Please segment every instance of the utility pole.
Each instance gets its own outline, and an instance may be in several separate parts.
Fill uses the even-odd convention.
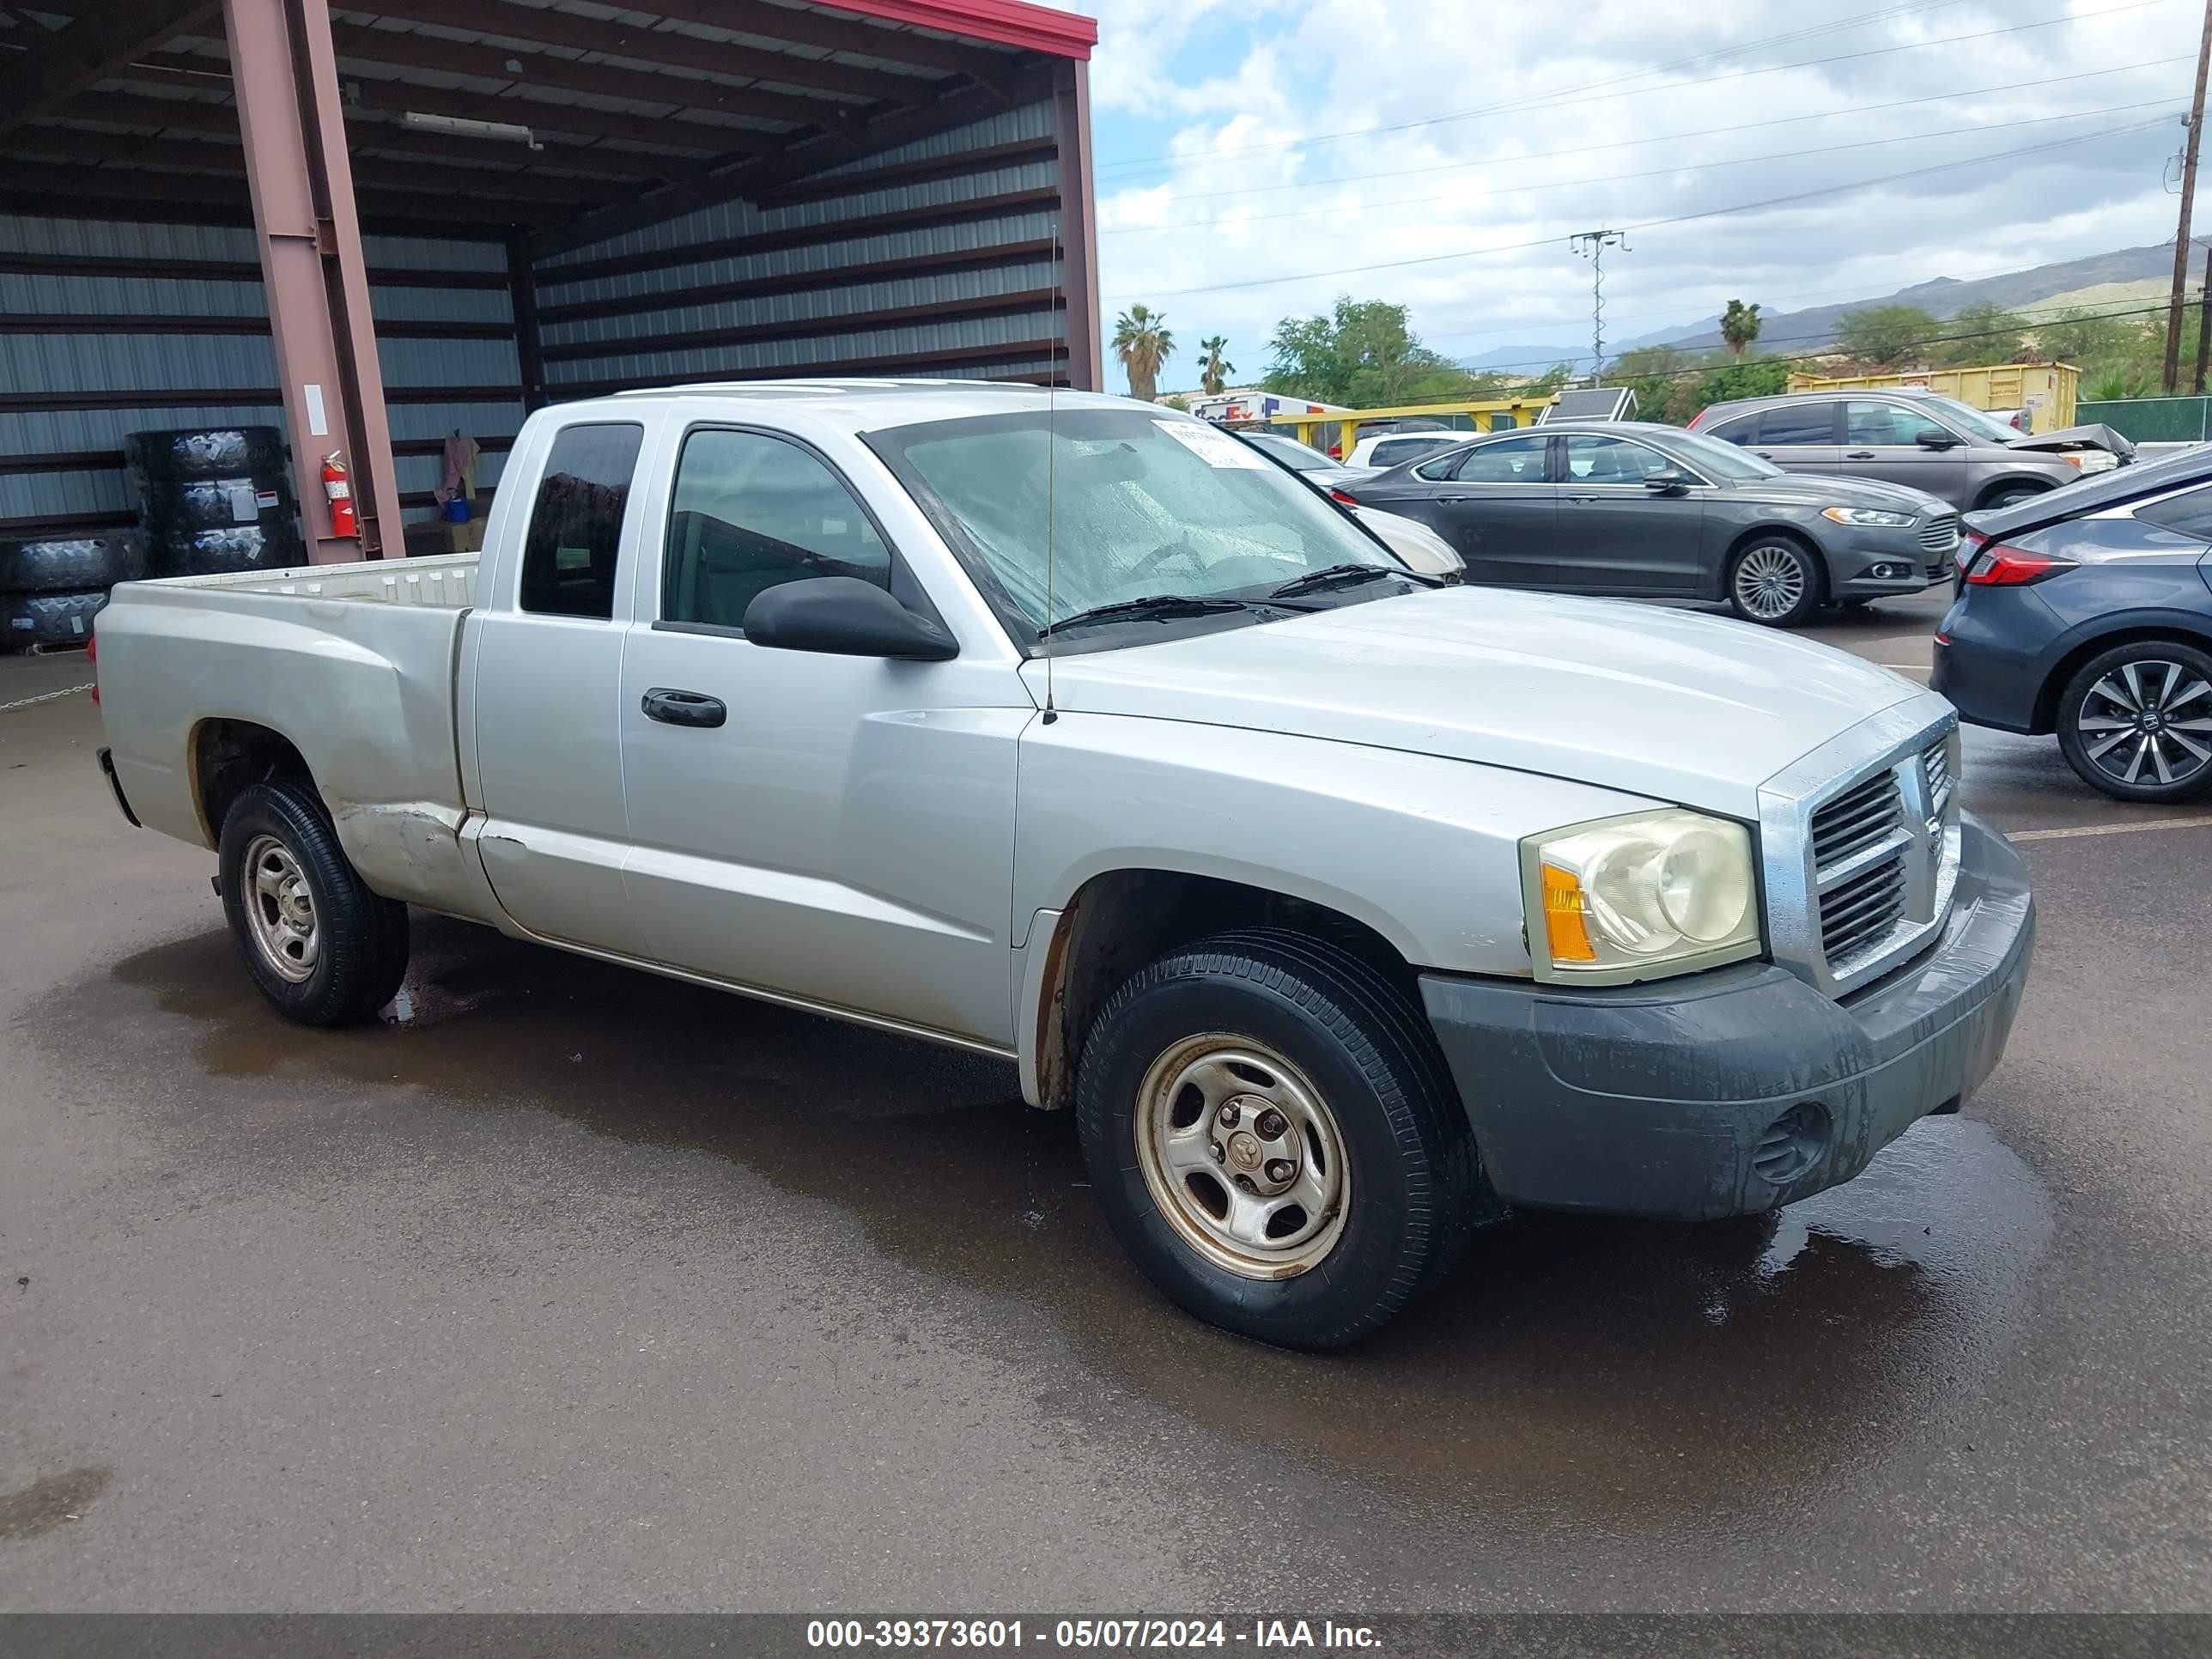
[[[1604,361],[1602,254],[1607,247],[1617,247],[1623,252],[1632,251],[1626,243],[1625,231],[1602,228],[1571,236],[1570,246],[1578,255],[1590,259],[1593,270],[1593,366],[1590,382],[1594,387],[1601,384]],[[2208,29],[2212,29],[2212,0],[2208,0]],[[2212,44],[2212,33],[2207,33],[2208,44]]]
[[[2212,366],[2212,247],[2207,247],[2204,277],[2199,293],[2200,326],[2193,390],[2196,395],[2203,396],[2207,390],[2208,366]]]
[[[2206,94],[2208,68],[2212,68],[2212,0],[2206,0],[2191,112],[2188,120],[2182,173],[2180,203],[2162,378],[2163,392],[2170,396],[2177,392],[2179,346],[2188,267],[2191,216]]]

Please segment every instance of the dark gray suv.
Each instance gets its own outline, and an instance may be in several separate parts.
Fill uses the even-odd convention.
[[[1916,592],[1949,576],[1959,520],[1947,503],[1915,489],[1850,478],[1790,476],[1754,454],[1711,437],[1651,423],[1560,422],[1490,438],[1331,490],[1340,500],[1422,520],[1450,542],[1466,562],[1466,582],[1598,595],[1726,600],[1746,620],[1778,627],[1801,624],[1825,601],[1854,604]]]
[[[2025,434],[1956,399],[1928,391],[1900,389],[1796,393],[1711,404],[1692,420],[1691,428],[1746,448],[1791,473],[1874,478],[1926,491],[1963,511],[2004,507],[2120,464],[2126,442],[2100,427],[2078,427],[2042,434]]]

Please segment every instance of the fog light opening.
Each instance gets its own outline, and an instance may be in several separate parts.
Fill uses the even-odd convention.
[[[1817,1102],[1802,1102],[1781,1114],[1767,1129],[1753,1150],[1752,1160],[1754,1171],[1764,1180],[1777,1187],[1789,1184],[1813,1168],[1826,1153],[1831,1136],[1831,1120],[1824,1105]]]

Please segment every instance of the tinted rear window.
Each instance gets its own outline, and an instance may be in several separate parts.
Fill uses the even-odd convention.
[[[619,539],[642,435],[641,424],[608,423],[570,426],[560,431],[553,441],[532,513],[520,580],[520,604],[524,611],[605,620],[611,617]]]
[[[1814,404],[1770,407],[1760,415],[1759,443],[1763,447],[1826,445],[1834,441],[1832,416],[1835,404],[1826,402]]]

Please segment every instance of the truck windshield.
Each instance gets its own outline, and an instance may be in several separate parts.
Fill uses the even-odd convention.
[[[1416,582],[1390,553],[1313,490],[1229,434],[1170,411],[1080,405],[1060,410],[1049,423],[1045,410],[939,422],[874,432],[866,441],[909,489],[1025,645],[1051,623],[1135,599],[1261,600],[1295,578],[1347,565],[1370,566],[1406,578],[1330,586],[1324,603],[1355,603],[1404,591]],[[1284,611],[1221,607],[1210,625],[1272,619]],[[1159,625],[1134,612],[1097,631],[1117,636]],[[1052,573],[1046,571],[1048,516]]]

